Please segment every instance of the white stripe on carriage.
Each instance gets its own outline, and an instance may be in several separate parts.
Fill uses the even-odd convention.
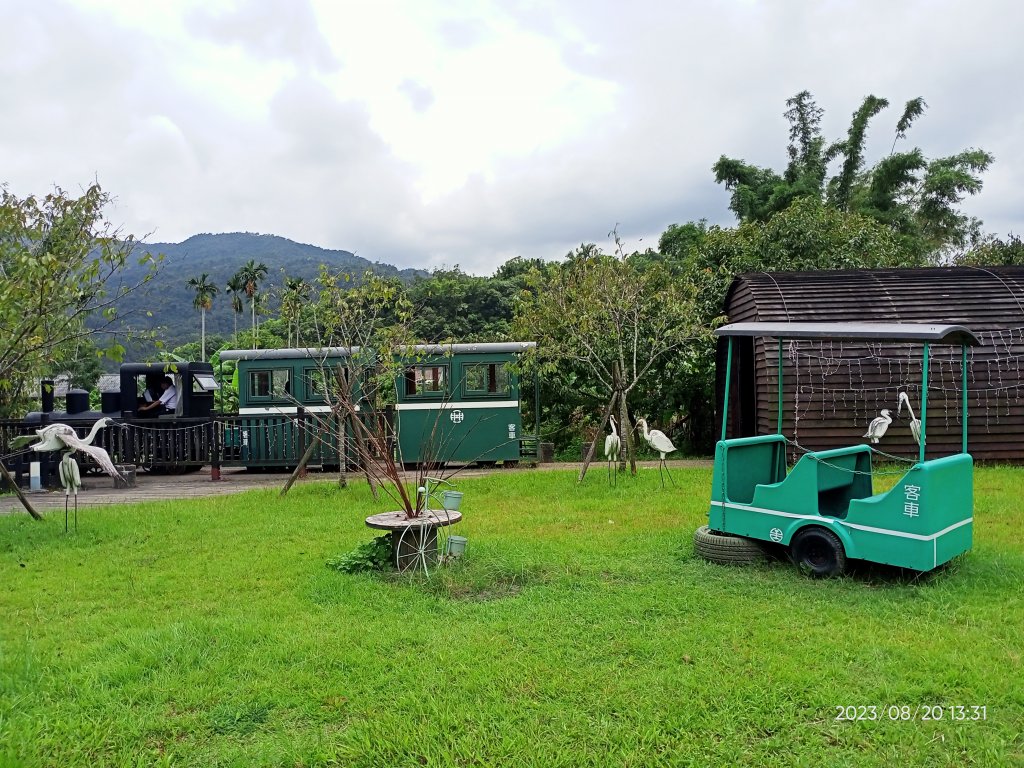
[[[521,403],[517,400],[505,400],[507,401],[443,402],[415,403],[401,403],[396,405],[396,410],[417,410],[464,409],[497,408],[518,408]]]
[[[298,411],[298,407],[294,406],[274,406],[270,407],[251,407],[239,408],[239,415],[295,415]],[[323,405],[312,405],[310,406],[302,406],[307,413],[326,413],[331,411],[331,407]]]
[[[856,530],[924,541],[934,540],[958,528],[973,522],[973,517],[959,521],[936,533],[927,535],[917,534],[850,523],[840,519],[817,515],[803,515],[783,512],[739,504],[711,501],[711,506],[719,506],[739,510],[744,510],[790,518],[838,524]]]

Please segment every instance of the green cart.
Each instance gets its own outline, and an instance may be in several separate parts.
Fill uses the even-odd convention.
[[[716,448],[708,528],[712,535],[737,536],[787,546],[795,563],[813,576],[832,576],[843,572],[848,559],[858,559],[926,572],[969,550],[972,545],[973,501],[973,460],[967,450],[967,347],[980,344],[971,330],[954,325],[827,323],[736,323],[717,329],[716,334],[728,339],[722,434]],[[923,344],[919,457],[890,490],[875,494],[872,488],[872,447],[868,444],[804,453],[787,473],[787,441],[782,432],[783,394],[783,341],[804,339],[850,341],[874,344],[882,342]],[[776,434],[725,439],[735,337],[778,338],[778,428]],[[939,458],[925,459],[928,409],[929,350],[931,345],[959,345],[962,349],[961,452]]]

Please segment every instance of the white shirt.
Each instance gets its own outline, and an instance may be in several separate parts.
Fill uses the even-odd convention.
[[[176,388],[173,385],[164,390],[159,399],[159,402],[169,410],[172,410],[176,408],[178,397]]]

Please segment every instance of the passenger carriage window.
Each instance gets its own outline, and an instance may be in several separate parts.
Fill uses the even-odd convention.
[[[446,385],[446,375],[447,365],[426,365],[424,366],[413,366],[406,369],[405,374],[405,390],[406,396],[439,396],[444,394]]]
[[[305,384],[305,395],[307,400],[323,400],[325,391],[335,394],[338,388],[337,379],[339,366],[326,366],[322,368],[308,368],[303,370],[303,380]],[[340,370],[343,378],[347,378],[347,373],[343,367]]]
[[[275,370],[259,370],[250,372],[250,396],[254,398],[282,398],[290,396],[291,391],[290,382],[290,371],[283,369]]]
[[[509,391],[509,375],[505,362],[493,363],[469,364],[463,366],[464,376],[464,389],[467,394],[480,395],[507,395]]]

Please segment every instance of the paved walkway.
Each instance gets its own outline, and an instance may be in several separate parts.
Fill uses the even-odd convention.
[[[101,475],[90,475],[83,479],[83,486],[79,494],[79,508],[162,500],[194,498],[237,493],[258,488],[282,488],[290,473],[249,472],[243,468],[223,469],[218,483],[210,480],[210,469],[206,467],[197,472],[180,475],[154,475],[139,471],[136,488],[115,489],[111,478]],[[27,493],[30,502],[37,511],[44,512],[64,509],[65,497],[62,489]],[[579,471],[580,463],[541,464],[538,468],[500,469],[469,469],[459,472],[459,477],[481,476],[497,472],[519,472],[565,470]],[[23,513],[24,509],[15,494],[0,496],[0,514]],[[713,464],[707,460],[678,460],[667,462],[671,469],[695,468],[710,468]],[[311,471],[304,482],[332,480],[337,474]],[[656,470],[657,462],[638,462],[638,467]],[[593,462],[590,471],[605,471],[604,462]]]

